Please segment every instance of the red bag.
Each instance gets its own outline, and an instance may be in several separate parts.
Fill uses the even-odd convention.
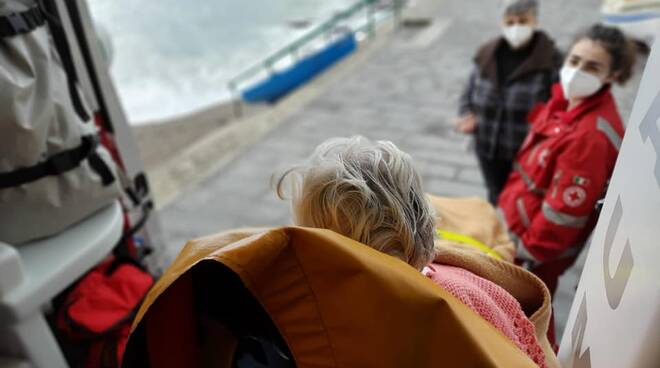
[[[81,358],[81,366],[92,368],[111,368],[120,367],[133,318],[143,299],[153,282],[152,276],[134,263],[111,258],[99,265],[87,274],[81,280],[66,297],[57,315],[57,327],[68,340],[79,347],[84,346],[84,353]]]

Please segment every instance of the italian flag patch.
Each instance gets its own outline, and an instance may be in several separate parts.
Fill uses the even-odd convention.
[[[579,176],[574,176],[572,182],[574,184],[582,186],[586,186],[589,185],[589,179]]]

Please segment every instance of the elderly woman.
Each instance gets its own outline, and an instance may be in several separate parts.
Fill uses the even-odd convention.
[[[538,365],[544,366],[555,358],[549,348],[544,352],[536,336],[543,336],[544,331],[536,331],[516,299],[496,283],[470,271],[471,266],[458,267],[456,263],[445,264],[443,254],[451,258],[436,241],[436,223],[448,223],[438,217],[423,189],[421,178],[413,166],[411,158],[390,142],[381,141],[373,142],[361,137],[330,139],[319,146],[308,161],[285,172],[277,182],[277,190],[281,198],[290,190],[294,223],[300,226],[328,229],[404,261],[422,272],[437,284],[448,291],[492,324],[510,339]],[[500,262],[493,274],[497,278],[516,277],[525,271],[507,263]],[[457,213],[456,201],[434,198],[433,204],[451,207],[449,213]],[[467,206],[474,210],[474,200],[468,199]],[[445,212],[442,208],[437,208],[442,218]]]
[[[476,135],[476,151],[481,171],[487,186],[490,202],[494,205],[512,169],[512,163],[528,131],[527,116],[529,112],[536,104],[546,101],[550,96],[551,85],[558,79],[557,73],[561,63],[561,56],[554,43],[545,32],[538,29],[538,2],[534,0],[504,0],[501,7],[501,24],[502,34],[481,46],[474,57],[474,65],[459,103],[459,117],[454,124],[460,132]]]

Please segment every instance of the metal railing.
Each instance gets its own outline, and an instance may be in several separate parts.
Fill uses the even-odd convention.
[[[238,99],[240,98],[239,89],[240,84],[253,78],[260,73],[265,72],[272,73],[275,65],[283,59],[298,56],[302,48],[317,40],[322,37],[328,38],[341,22],[345,21],[353,17],[362,10],[366,10],[366,21],[364,25],[354,30],[365,32],[370,39],[375,35],[375,21],[376,7],[380,1],[377,0],[360,0],[348,8],[335,14],[333,17],[317,26],[305,34],[234,77],[228,82],[227,86],[235,103],[235,114],[240,115],[240,108]],[[405,0],[390,0],[389,11],[398,19]]]

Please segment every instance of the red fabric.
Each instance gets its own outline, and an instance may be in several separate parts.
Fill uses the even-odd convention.
[[[109,265],[106,263],[101,265],[87,275],[74,290],[70,297],[73,302],[68,309],[69,318],[78,325],[83,326],[90,332],[99,334],[105,332],[130,317],[131,313],[140,302],[150,287],[153,281],[150,275],[130,264],[122,264],[110,275],[104,274]]]
[[[119,367],[130,331],[131,323],[137,308],[153,283],[153,277],[131,263],[121,263],[112,270],[114,259],[111,258],[101,264],[87,274],[68,295],[58,318],[58,327],[73,341],[89,344],[86,367],[103,367],[115,365],[106,362],[119,362]]]
[[[101,144],[108,150],[112,157],[115,163],[122,169],[124,169],[124,165],[119,153],[119,150],[116,144],[114,136],[108,129],[107,131],[106,125],[100,113],[96,113],[94,116],[94,120],[95,124],[99,130],[99,135]]]
[[[564,98],[561,88],[558,84],[553,87],[553,97],[542,109],[534,114],[531,130],[515,161],[521,171],[527,176],[528,180],[518,171],[514,170],[500,196],[499,203],[510,231],[517,235],[528,252],[540,262],[549,262],[562,257],[569,248],[583,245],[595,225],[594,209],[596,201],[602,197],[606,184],[612,173],[619,149],[612,142],[612,135],[616,135],[615,139],[622,139],[624,128],[609,87],[588,98],[575,108],[567,112],[568,103]],[[566,269],[558,267],[552,274],[558,276]],[[611,135],[604,132],[602,125],[611,127]],[[554,217],[546,213],[553,212]]]
[[[546,367],[544,352],[540,346],[535,334],[535,328],[524,313],[521,306],[517,300],[505,290],[496,284],[478,276],[464,269],[452,266],[434,263],[426,267],[424,272],[428,277],[441,287],[446,290],[489,322],[511,340],[533,361],[540,367]]]
[[[612,133],[621,139],[624,134],[624,128],[609,86],[587,99],[570,111],[566,111],[568,104],[560,85],[555,84],[551,101],[530,115],[532,127],[515,161],[518,168],[511,175],[499,199],[499,204],[509,230],[520,238],[519,245],[538,261],[530,270],[546,283],[553,296],[557,285],[559,276],[574,263],[580,248],[591,234],[596,222],[595,203],[602,197],[618,156],[618,148],[612,142]],[[553,317],[548,333],[548,338],[556,349]],[[611,127],[610,137],[598,126],[604,122]],[[523,177],[521,170],[527,177]]]

